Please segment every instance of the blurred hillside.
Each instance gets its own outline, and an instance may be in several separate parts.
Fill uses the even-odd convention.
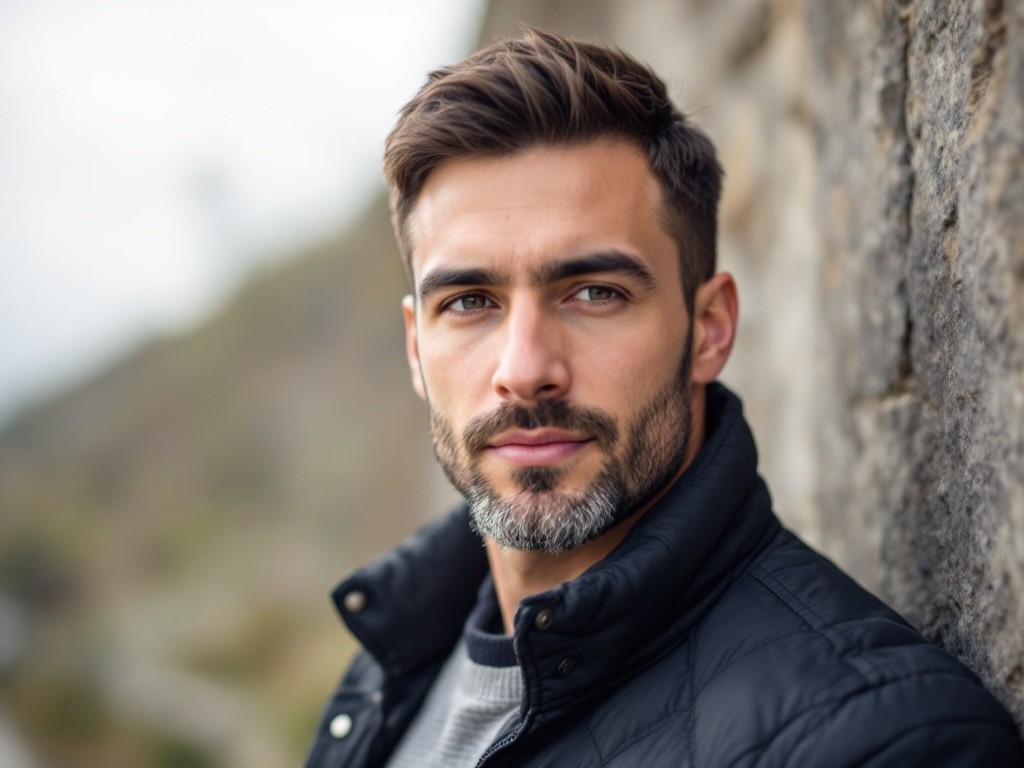
[[[327,589],[346,571],[386,548],[449,499],[433,468],[423,408],[409,387],[398,305],[406,284],[383,202],[377,200],[345,235],[252,280],[218,316],[185,337],[156,340],[96,377],[22,415],[0,435],[0,587],[6,629],[0,633],[3,709],[48,766],[281,766],[299,762],[317,711],[334,680],[324,677],[350,654],[327,601]]]

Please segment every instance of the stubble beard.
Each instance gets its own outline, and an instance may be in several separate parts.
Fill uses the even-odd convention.
[[[475,418],[458,438],[450,424],[431,408],[430,415],[435,455],[449,480],[468,502],[473,529],[505,548],[556,553],[572,550],[610,530],[663,488],[672,479],[686,458],[692,430],[689,385],[692,335],[688,338],[676,376],[640,410],[628,427],[625,442],[621,441],[614,417],[601,410],[572,405],[562,400],[543,400],[531,408],[508,402],[495,411]],[[559,467],[529,467],[512,469],[510,476],[516,491],[503,497],[485,477],[479,461],[489,439],[509,429],[534,429],[542,425],[589,435],[605,456],[603,469],[583,491],[558,490],[566,469]]]

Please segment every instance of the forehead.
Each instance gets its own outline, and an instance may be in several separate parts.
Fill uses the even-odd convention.
[[[485,261],[512,270],[529,270],[546,261],[592,251],[614,249],[641,255],[675,248],[661,220],[661,189],[646,160],[639,148],[625,142],[597,141],[575,146],[531,148],[510,156],[451,160],[440,165],[426,181],[410,217],[408,229],[414,275],[418,278],[433,265]]]

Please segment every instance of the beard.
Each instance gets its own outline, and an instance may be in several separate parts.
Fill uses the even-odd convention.
[[[435,454],[446,476],[467,501],[474,530],[503,547],[527,551],[566,552],[600,536],[629,516],[671,480],[685,460],[692,430],[689,382],[692,338],[690,334],[676,376],[639,410],[626,429],[624,440],[613,416],[603,411],[567,403],[561,399],[541,400],[533,408],[506,401],[495,411],[473,419],[458,439],[450,424],[431,407],[430,416]],[[559,483],[567,471],[561,467],[535,467],[515,468],[509,472],[515,491],[503,497],[485,477],[479,461],[491,438],[511,429],[534,429],[547,426],[587,435],[604,455],[603,466],[595,478],[581,491],[559,490]]]

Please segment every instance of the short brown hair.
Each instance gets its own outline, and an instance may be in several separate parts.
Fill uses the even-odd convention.
[[[717,209],[721,191],[722,170],[711,140],[670,103],[664,83],[651,69],[622,52],[527,27],[520,37],[501,40],[454,65],[433,71],[420,91],[404,107],[385,145],[384,172],[391,189],[392,218],[402,255],[410,275],[412,254],[406,222],[429,175],[442,163],[452,159],[509,155],[537,145],[571,145],[606,137],[623,139],[640,147],[663,191],[666,229],[678,244],[685,297],[692,312],[692,296],[697,286],[715,273]]]

